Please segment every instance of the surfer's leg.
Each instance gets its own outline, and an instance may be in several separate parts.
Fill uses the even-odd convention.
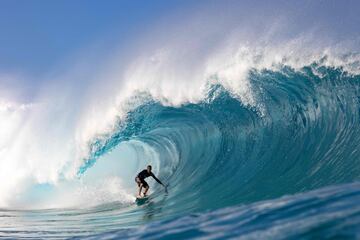
[[[146,187],[143,188],[145,189],[143,194],[144,194],[145,197],[149,189],[149,186]]]
[[[135,180],[138,186],[139,190],[138,192],[138,196],[142,195],[141,194],[141,192],[143,184],[142,184],[140,179],[137,177],[136,176]]]
[[[139,189],[138,196],[141,196],[141,191],[143,186],[141,185],[143,184],[140,184]]]
[[[149,186],[146,181],[142,181],[144,182],[142,183],[144,188],[145,189],[143,194],[144,194],[145,197],[149,189]]]
[[[140,187],[141,182],[139,178],[137,176],[135,179],[136,184],[137,182],[138,187]]]

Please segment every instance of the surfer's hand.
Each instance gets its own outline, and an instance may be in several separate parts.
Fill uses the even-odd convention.
[[[165,193],[168,193],[167,187],[169,186],[167,185],[163,185],[165,189]]]

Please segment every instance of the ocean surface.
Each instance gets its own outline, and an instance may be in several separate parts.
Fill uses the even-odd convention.
[[[133,107],[125,113],[125,118],[119,119],[111,130],[91,140],[89,156],[77,167],[75,179],[69,181],[65,177],[54,185],[45,181],[29,186],[16,205],[0,208],[0,238],[105,239],[119,238],[134,239],[175,239],[192,238],[213,239],[226,238],[249,239],[360,239],[360,75],[349,71],[343,66],[325,64],[326,59],[319,59],[309,64],[295,68],[284,63],[273,69],[249,69],[246,79],[252,95],[244,98],[241,91],[233,91],[219,80],[220,75],[215,75],[207,82],[205,97],[198,101],[175,104],[167,104],[146,92],[140,92],[132,97]],[[149,200],[140,206],[135,203],[136,187],[134,180],[136,173],[148,165],[152,163],[156,176],[168,185],[168,193],[153,180],[148,179],[151,187]],[[44,198],[55,196],[58,201]]]

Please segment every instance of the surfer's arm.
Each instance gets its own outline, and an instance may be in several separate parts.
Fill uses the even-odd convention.
[[[160,184],[164,186],[164,185],[154,174],[150,175]]]

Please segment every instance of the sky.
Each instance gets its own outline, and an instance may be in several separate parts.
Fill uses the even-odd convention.
[[[16,0],[5,0],[0,2],[0,93],[2,97],[24,99],[31,98],[32,93],[45,82],[50,80],[48,74],[52,72],[65,72],[71,63],[88,51],[98,51],[89,58],[99,58],[119,47],[130,45],[129,41],[135,40],[137,34],[151,29],[152,25],[164,16],[168,16],[175,11],[181,11],[186,12],[186,8],[195,6],[188,1],[158,1],[137,1],[127,0],[115,1],[111,0],[107,1],[73,1],[69,0],[59,1],[36,0],[32,1]]]
[[[0,1],[0,27],[1,31],[0,40],[0,72],[21,72],[26,74],[35,75],[43,72],[60,62],[67,57],[91,44],[105,42],[115,39],[119,41],[124,41],[138,30],[148,28],[151,22],[160,16],[180,8],[184,8],[189,2],[185,1],[162,1],[130,1],[126,0],[118,1],[46,1],[41,0],[27,1],[16,0],[10,1]]]
[[[287,15],[289,23],[294,24],[296,30],[310,28],[319,25],[319,36],[322,32],[334,34],[338,38],[358,37],[360,21],[358,14],[360,7],[360,3],[354,0],[344,1],[306,1],[239,1],[229,0],[225,1],[203,0],[196,1],[184,0],[161,0],[145,1],[123,0],[91,1],[79,0],[75,1],[69,0],[58,1],[36,0],[29,1],[21,0],[1,0],[0,5],[0,87],[15,84],[29,87],[41,85],[46,79],[45,75],[55,69],[59,70],[62,65],[74,58],[81,52],[85,52],[89,49],[95,49],[103,55],[112,52],[115,47],[128,47],[144,32],[151,32],[155,26],[172,22],[164,28],[163,32],[171,32],[177,21],[186,20],[189,16],[199,14],[207,14],[220,21],[225,17],[236,23],[238,17],[244,16],[255,22],[261,19],[265,19],[269,16],[278,16]],[[289,33],[295,29],[288,29]],[[207,25],[206,21],[201,23]]]

